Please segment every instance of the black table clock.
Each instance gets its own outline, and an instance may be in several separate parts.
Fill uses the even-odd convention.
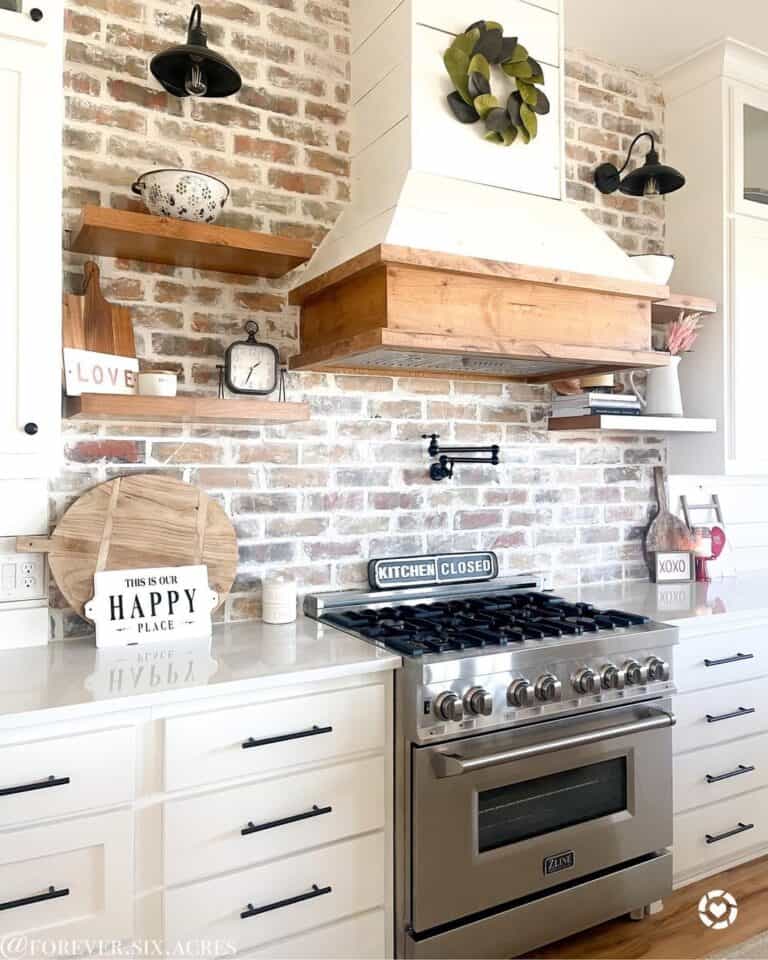
[[[229,391],[236,394],[251,395],[266,395],[271,393],[277,388],[280,368],[279,353],[273,345],[255,340],[260,326],[254,321],[248,321],[245,325],[245,330],[248,335],[246,340],[233,342],[227,349],[225,355],[224,373],[226,386]]]

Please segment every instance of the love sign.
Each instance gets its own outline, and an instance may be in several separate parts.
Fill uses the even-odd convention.
[[[208,638],[211,634],[211,614],[218,601],[218,594],[209,588],[207,565],[97,572],[94,576],[94,598],[85,605],[85,613],[96,625],[96,647],[125,646],[157,641],[170,641]]]
[[[136,358],[113,355],[71,348],[63,348],[65,384],[67,395],[72,397],[91,393],[131,395],[136,393],[139,364]]]

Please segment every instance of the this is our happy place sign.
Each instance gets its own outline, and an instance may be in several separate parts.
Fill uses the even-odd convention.
[[[209,638],[211,634],[211,614],[218,601],[218,594],[209,588],[207,565],[96,572],[94,576],[94,597],[85,607],[85,614],[95,623],[97,647],[125,646],[150,642]]]

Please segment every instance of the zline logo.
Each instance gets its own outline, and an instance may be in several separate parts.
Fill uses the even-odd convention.
[[[714,930],[726,929],[736,921],[738,914],[738,907],[736,899],[730,893],[720,890],[711,890],[700,899],[698,906],[699,916],[702,923],[707,927]]]

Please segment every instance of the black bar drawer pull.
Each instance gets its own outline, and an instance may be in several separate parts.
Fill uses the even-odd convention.
[[[60,777],[50,776],[44,780],[17,786],[4,788],[0,788],[0,797],[40,790],[63,785],[70,784],[70,777]]]
[[[733,656],[717,659],[711,659],[705,658],[704,663],[706,667],[711,667],[741,661],[749,660],[754,658],[754,654],[744,654],[740,652]]]
[[[261,907],[254,907],[252,903],[249,903],[246,910],[240,913],[240,918],[245,919],[289,906],[294,904],[312,899],[328,894],[332,893],[332,887],[328,886],[321,888],[314,883],[310,892],[281,900]]]
[[[737,769],[731,771],[720,775],[713,775],[707,774],[705,777],[707,783],[714,783],[729,779],[738,776],[754,772],[756,768],[754,765],[747,765],[739,764]]]
[[[252,736],[242,743],[242,748],[245,749],[263,746],[330,733],[332,732],[333,726],[319,726],[315,725],[311,728],[303,731],[256,740]]]
[[[707,714],[706,719],[708,723],[720,722],[721,721],[745,716],[756,712],[756,708],[748,708],[740,707],[735,711],[720,715],[715,715]]]
[[[69,888],[63,888],[57,891],[54,886],[50,886],[46,893],[35,895],[12,901],[8,901],[4,903],[0,903],[0,911],[14,909],[54,899],[65,897],[70,894]]]
[[[751,823],[747,824],[739,822],[737,827],[718,835],[705,834],[707,844],[713,843],[741,834],[754,828],[755,824]]]
[[[247,826],[241,830],[241,836],[247,836],[259,832],[309,819],[331,813],[332,806],[320,807],[314,804],[310,810],[296,815],[290,816],[259,824],[255,824],[250,820]]]

